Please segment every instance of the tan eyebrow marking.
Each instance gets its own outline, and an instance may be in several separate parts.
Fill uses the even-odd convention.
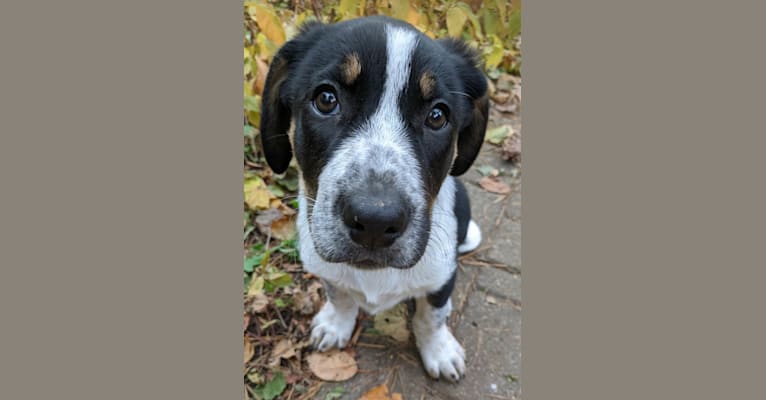
[[[423,98],[427,99],[432,97],[435,86],[436,85],[435,78],[432,72],[426,70],[421,76],[419,80],[419,84],[420,88]]]
[[[358,53],[349,53],[344,59],[340,66],[341,70],[341,76],[343,80],[346,85],[350,85],[354,83],[361,73],[361,63],[357,54]]]

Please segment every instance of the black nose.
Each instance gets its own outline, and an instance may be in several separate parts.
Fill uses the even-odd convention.
[[[347,196],[342,205],[342,213],[344,224],[348,227],[351,239],[355,242],[369,249],[377,249],[390,246],[405,230],[409,221],[409,212],[406,202],[401,195],[393,191],[389,191],[372,194],[365,193]]]

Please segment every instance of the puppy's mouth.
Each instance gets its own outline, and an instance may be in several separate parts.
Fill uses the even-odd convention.
[[[318,221],[312,219],[309,224],[311,234],[317,255],[326,262],[335,263],[342,263],[361,270],[369,270],[389,268],[400,269],[408,269],[414,267],[424,254],[429,235],[428,231],[421,232],[417,229],[411,233],[415,240],[410,239],[410,235],[401,238],[390,246],[382,248],[372,249],[361,246],[352,240],[348,231],[336,226],[333,234],[327,234],[327,231],[321,230],[314,224]]]

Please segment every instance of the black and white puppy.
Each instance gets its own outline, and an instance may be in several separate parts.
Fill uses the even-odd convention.
[[[488,112],[487,81],[478,67],[477,54],[458,39],[432,40],[407,23],[384,17],[368,17],[330,25],[315,23],[306,24],[295,38],[285,44],[273,59],[264,87],[261,121],[261,137],[266,160],[276,173],[285,172],[294,153],[301,173],[298,224],[300,252],[305,269],[322,278],[328,302],[313,319],[312,340],[319,351],[345,346],[351,337],[359,307],[374,315],[412,297],[417,303],[412,327],[425,369],[432,376],[457,380],[465,373],[464,350],[446,326],[455,279],[458,253],[476,249],[482,237],[479,228],[471,219],[466,189],[453,176],[464,174],[476,158],[484,138]]]

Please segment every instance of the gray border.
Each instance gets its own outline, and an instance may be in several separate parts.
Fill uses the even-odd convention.
[[[27,2],[0,6],[0,46],[2,50],[0,122],[0,204],[0,398],[150,399],[155,398],[204,399],[242,398],[242,51],[242,6],[239,2],[146,2]]]
[[[763,126],[764,101],[763,4],[754,2],[694,2],[526,1],[523,8],[524,214],[523,237],[524,278],[523,371],[525,399],[731,399],[763,397],[764,323],[764,207]]]

